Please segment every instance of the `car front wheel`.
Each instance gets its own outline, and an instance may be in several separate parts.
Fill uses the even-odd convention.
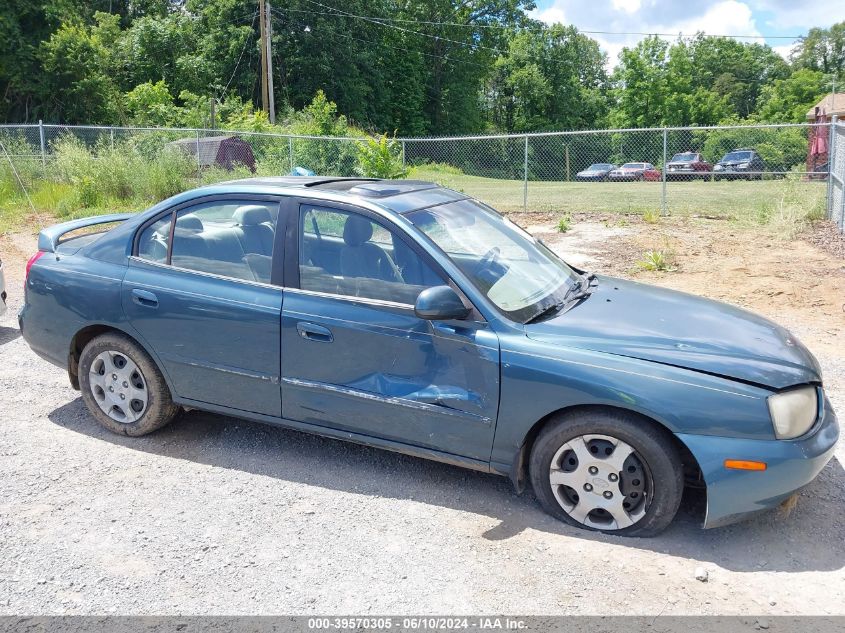
[[[626,536],[653,536],[668,527],[677,512],[683,491],[682,465],[668,432],[641,418],[618,411],[581,411],[561,415],[551,420],[537,438],[532,449],[529,466],[531,481],[536,495],[546,511],[563,521],[582,528]]]
[[[149,355],[132,340],[122,334],[110,333],[93,338],[83,349],[79,362],[79,381],[83,399],[93,417],[104,427],[116,433],[129,436],[141,436],[152,432],[164,426],[174,419],[181,408],[173,403],[170,392],[162,375]]]

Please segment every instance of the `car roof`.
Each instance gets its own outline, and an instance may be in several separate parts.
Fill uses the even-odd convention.
[[[265,193],[325,199],[336,201],[355,203],[367,202],[396,213],[405,213],[418,209],[448,202],[468,198],[464,194],[442,187],[435,183],[418,180],[397,180],[366,178],[279,176],[281,177],[259,177],[220,182],[200,189],[217,193],[223,191]]]

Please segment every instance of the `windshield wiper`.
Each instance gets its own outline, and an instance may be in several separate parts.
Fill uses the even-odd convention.
[[[566,305],[566,301],[561,301],[563,302],[556,303],[549,306],[527,320],[524,324],[531,324],[536,322],[560,310]]]
[[[565,294],[562,301],[551,305],[546,308],[526,321],[525,324],[529,324],[534,323],[565,308],[573,306],[581,299],[588,297],[593,291],[591,284],[596,278],[595,273],[589,272],[580,276],[577,284],[570,287]]]

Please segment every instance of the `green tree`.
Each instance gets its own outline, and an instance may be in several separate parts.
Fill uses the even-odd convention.
[[[499,57],[489,92],[491,100],[492,120],[497,127],[510,131],[523,131],[545,129],[579,129],[599,127],[606,112],[605,92],[607,85],[607,78],[604,68],[606,57],[599,49],[598,43],[578,32],[574,27],[558,25],[547,27],[535,22],[531,29],[516,34],[510,41],[507,55]]]
[[[845,21],[832,25],[829,29],[817,28],[811,28],[806,37],[801,39],[793,54],[793,60],[798,67],[819,71],[845,81]]]
[[[792,73],[788,78],[777,80],[764,88],[760,98],[761,104],[755,119],[766,122],[805,122],[807,113],[822,97],[826,91],[825,78],[823,72],[802,68]]]
[[[51,94],[50,109],[57,118],[71,122],[82,121],[94,121],[104,123],[118,123],[123,115],[122,94],[114,78],[116,62],[114,54],[115,42],[120,37],[119,16],[100,12],[95,14],[95,25],[90,28],[78,23],[63,24],[41,48],[44,71],[45,96]]]

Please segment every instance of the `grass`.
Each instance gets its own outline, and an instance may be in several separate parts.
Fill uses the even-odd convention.
[[[38,215],[66,219],[119,211],[141,210],[175,193],[201,184],[250,176],[249,170],[241,169],[233,172],[218,168],[207,169],[197,174],[192,160],[166,151],[149,156],[143,147],[127,144],[123,146],[88,148],[68,138],[54,147],[54,159],[42,167],[40,159],[15,162]],[[477,198],[504,212],[528,211],[553,213],[560,216],[559,231],[570,230],[572,214],[587,212],[618,215],[621,223],[628,216],[640,216],[646,222],[660,221],[663,184],[659,182],[610,183],[529,181],[526,193],[522,180],[502,180],[465,174],[449,164],[427,164],[409,169],[409,178],[433,181]],[[794,175],[783,180],[745,181],[679,181],[665,184],[668,211],[675,216],[694,215],[727,219],[750,227],[766,226],[787,239],[793,237],[808,221],[823,217],[827,183],[819,181],[806,182]],[[32,211],[15,177],[4,160],[0,165],[0,234],[24,226]],[[278,173],[276,167],[259,163],[258,172]]]
[[[660,216],[662,182],[605,183],[601,182],[554,182],[528,181],[527,206],[523,205],[524,187],[521,180],[501,180],[443,171],[436,166],[413,167],[412,178],[430,180],[480,199],[502,212],[516,212],[527,211],[563,213],[594,212],[644,216],[648,211]],[[782,180],[746,181],[679,181],[666,184],[668,211],[673,215],[697,215],[734,220],[760,226],[760,218],[767,210],[770,217],[815,218],[824,207],[827,183],[819,181],[803,181],[793,177]],[[777,207],[785,189],[790,191],[785,204]]]

